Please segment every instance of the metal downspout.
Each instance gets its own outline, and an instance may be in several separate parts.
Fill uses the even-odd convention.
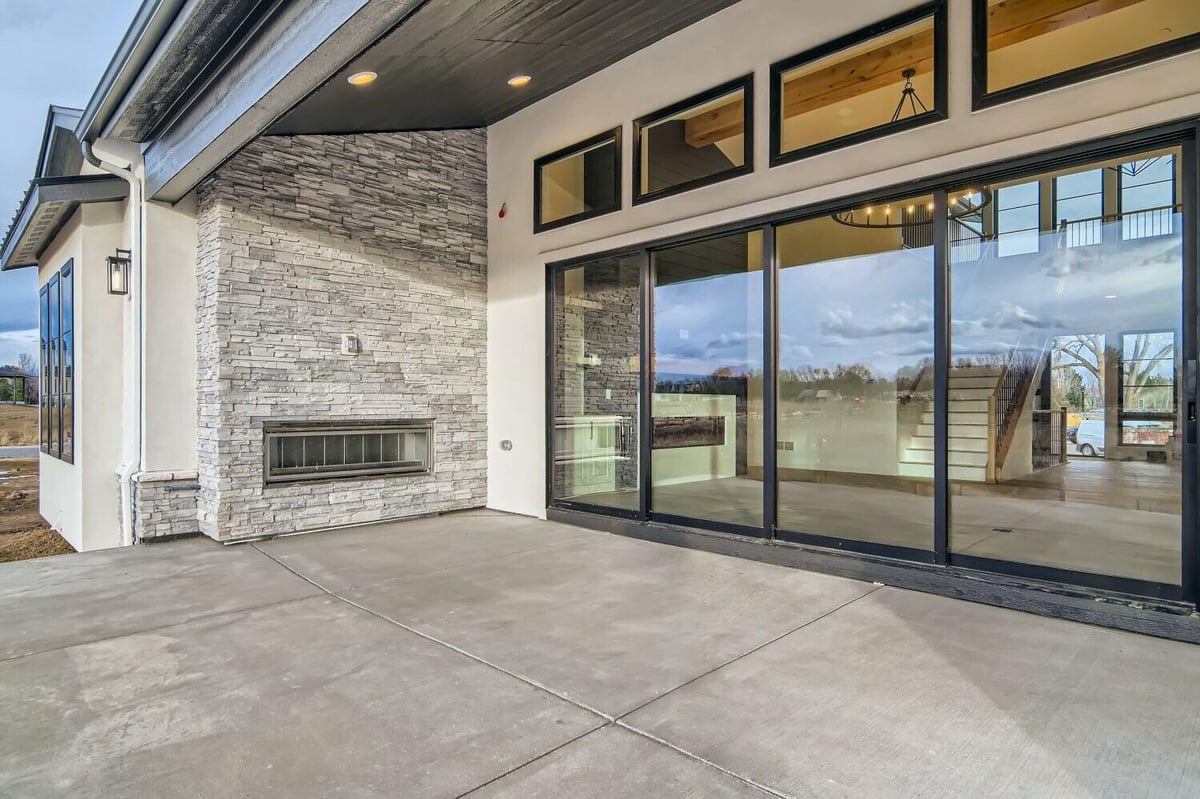
[[[97,168],[126,180],[130,187],[130,248],[136,275],[131,291],[135,306],[133,324],[136,344],[135,371],[136,398],[135,443],[133,455],[120,469],[119,476],[121,499],[121,542],[125,547],[134,543],[133,515],[134,505],[132,484],[134,477],[142,471],[144,440],[144,288],[145,265],[142,240],[143,214],[143,186],[132,170],[132,164],[122,168],[104,161],[94,154],[91,142],[84,139],[81,143],[82,154],[87,162]]]

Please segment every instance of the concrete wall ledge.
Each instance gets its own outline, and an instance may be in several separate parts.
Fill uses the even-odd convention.
[[[159,471],[157,472],[143,472],[136,474],[133,478],[135,482],[140,483],[172,482],[179,481],[198,481],[198,473],[195,471],[181,471],[177,472]]]

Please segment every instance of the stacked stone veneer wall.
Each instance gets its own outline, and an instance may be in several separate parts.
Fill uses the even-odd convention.
[[[158,473],[142,473],[136,476],[132,486],[134,506],[133,527],[136,541],[151,541],[197,534],[199,530],[197,516],[198,475],[192,472],[180,473],[162,472]]]
[[[337,136],[262,137],[200,185],[198,274],[199,526],[202,533],[221,539],[284,533],[482,506],[486,498],[486,134],[483,130]],[[404,418],[435,418],[433,474],[264,485],[263,423],[268,420],[389,420]],[[359,335],[363,351],[355,357],[339,354],[342,333]]]

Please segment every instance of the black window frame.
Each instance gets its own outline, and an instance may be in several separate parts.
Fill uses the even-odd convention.
[[[49,278],[39,291],[39,327],[41,343],[41,369],[39,377],[39,440],[41,452],[67,463],[74,463],[76,446],[74,387],[75,380],[74,331],[75,286],[74,259],[70,258]],[[69,302],[71,318],[64,329],[63,298],[63,285],[70,284]],[[73,436],[70,451],[63,451],[63,431],[69,427]],[[69,356],[71,377],[69,392],[65,380],[68,349],[63,340],[70,340]],[[70,407],[70,425],[64,425],[63,407]],[[51,315],[56,316],[57,325],[51,326]],[[64,402],[69,395],[70,403]]]
[[[1128,443],[1124,441],[1125,421],[1167,421],[1171,423],[1172,439],[1179,435],[1179,353],[1181,349],[1179,331],[1168,329],[1132,329],[1118,331],[1119,341],[1115,349],[1118,357],[1117,382],[1117,437],[1116,446],[1144,449],[1153,448],[1162,449],[1164,445],[1140,442]],[[1130,413],[1126,410],[1125,395],[1127,387],[1126,376],[1125,340],[1127,336],[1169,334],[1173,334],[1172,345],[1172,408],[1170,412]]]
[[[772,64],[770,70],[770,166],[775,167],[948,119],[948,5],[946,0],[935,0],[845,35],[824,44]],[[858,131],[784,153],[782,147],[783,100],[782,81],[784,74],[798,67],[836,54],[842,51],[927,18],[932,18],[934,42],[934,84],[933,107],[925,113]]]
[[[59,297],[58,386],[58,419],[59,425],[58,458],[68,463],[74,463],[76,433],[74,416],[75,398],[75,373],[74,320],[75,298],[74,293],[75,279],[73,259],[69,259],[58,272]],[[71,443],[69,452],[65,445],[65,433],[69,428],[71,435]],[[65,411],[69,408],[70,418],[69,426]],[[69,298],[69,304],[63,301]],[[67,312],[68,304],[70,319]]]
[[[1200,32],[1170,41],[1042,77],[992,92],[988,91],[987,0],[973,0],[971,29],[972,51],[972,110],[977,111],[1061,88],[1159,61],[1177,55],[1200,49]]]
[[[40,335],[39,406],[39,449],[46,454],[51,454],[50,399],[53,395],[50,379],[51,362],[50,355],[49,304],[50,282],[49,281],[39,289],[39,329]]]
[[[622,163],[622,141],[623,127],[620,125],[582,141],[572,144],[536,159],[533,164],[533,232],[536,234],[598,217],[621,210],[623,206]],[[542,222],[542,190],[541,169],[547,165],[593,148],[611,141],[615,144],[615,154],[613,172],[614,202],[606,206],[592,209],[548,222]]]
[[[1117,231],[1122,241],[1126,241],[1163,236],[1173,235],[1177,232],[1173,229],[1165,232],[1143,236],[1126,236],[1124,224],[1127,217],[1125,195],[1127,175],[1124,170],[1125,163],[1116,167],[1115,206],[1117,217],[1122,223],[1121,229]],[[1181,159],[1177,159],[1173,154],[1169,156],[1173,160],[1171,185],[1172,193],[1170,207],[1172,218],[1177,209],[1182,212],[1180,184]],[[1161,208],[1151,208],[1149,209],[1140,209],[1131,213],[1143,213],[1149,211],[1161,210]],[[1139,184],[1135,189],[1149,184]]]
[[[632,178],[632,204],[636,206],[701,188],[752,173],[754,169],[754,74],[750,73],[635,119],[632,124],[633,169]],[[689,180],[673,186],[645,193],[641,193],[642,177],[642,130],[688,109],[706,104],[739,90],[743,91],[744,109],[744,163],[713,174]]]
[[[950,488],[947,457],[950,348],[950,273],[948,228],[935,224],[935,249],[941,249],[934,271],[935,316],[934,320],[936,429],[934,546],[931,562],[925,550],[904,551],[893,546],[832,538],[816,532],[790,532],[779,528],[774,484],[778,477],[774,448],[768,444],[764,451],[764,525],[748,534],[744,528],[694,518],[666,520],[653,513],[649,480],[649,413],[640,414],[641,499],[636,513],[554,499],[552,488],[554,380],[553,353],[554,273],[603,258],[639,254],[643,257],[640,372],[643,410],[653,392],[651,367],[653,334],[652,251],[760,227],[764,235],[764,352],[765,442],[776,438],[778,343],[776,228],[787,223],[826,215],[845,208],[933,193],[936,218],[944,214],[949,192],[971,185],[1025,179],[1050,169],[1063,170],[1163,147],[1182,148],[1180,189],[1183,208],[1193,208],[1200,197],[1200,117],[1190,117],[1130,131],[1120,132],[934,174],[899,184],[892,183],[802,206],[742,218],[713,226],[546,263],[545,325],[547,374],[543,423],[546,432],[545,503],[548,512],[575,512],[617,520],[616,529],[630,531],[651,530],[656,521],[694,530],[706,530],[750,540],[758,537],[813,547],[860,559],[858,566],[870,570],[870,557],[885,556],[912,573],[931,575],[945,568],[948,581],[969,580],[972,572],[999,579],[1027,579],[1058,584],[1073,592],[1082,589],[1196,604],[1200,601],[1200,497],[1188,483],[1200,472],[1200,425],[1189,416],[1181,420],[1184,476],[1180,527],[1182,560],[1179,584],[975,557],[950,551]],[[1183,295],[1184,333],[1176,348],[1183,364],[1195,362],[1200,335],[1187,332],[1189,323],[1200,316],[1200,216],[1183,214]],[[1181,402],[1196,403],[1196,389],[1184,381]]]

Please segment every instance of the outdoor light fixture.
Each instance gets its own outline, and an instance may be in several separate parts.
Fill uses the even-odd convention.
[[[117,248],[115,256],[110,256],[106,258],[108,275],[108,293],[115,295],[128,295],[129,273],[131,262],[131,250]]]
[[[375,71],[361,71],[351,74],[347,79],[348,83],[354,86],[364,86],[372,84],[377,79],[378,75]]]
[[[526,86],[532,81],[532,77],[529,75],[516,75],[507,80],[507,84],[515,88],[518,88]]]

